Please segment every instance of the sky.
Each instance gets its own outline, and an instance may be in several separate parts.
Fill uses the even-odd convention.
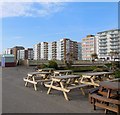
[[[98,33],[99,32],[106,30],[114,29],[118,28],[118,3],[116,2],[16,2],[8,2],[6,3],[0,4],[2,7],[2,9],[0,13],[0,25],[2,28],[0,28],[0,35],[2,38],[2,48],[0,48],[0,53],[4,51],[7,48],[11,48],[18,45],[20,46],[24,46],[25,48],[32,47],[36,44],[43,41],[50,42],[59,40],[63,38],[69,38],[72,40],[80,42],[83,40],[81,39],[85,37],[89,34],[93,34],[94,35]]]

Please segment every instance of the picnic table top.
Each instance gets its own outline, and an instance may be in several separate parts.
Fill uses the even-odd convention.
[[[111,74],[114,72],[87,72],[85,73],[80,73],[83,75],[93,76],[98,75]]]
[[[73,78],[77,78],[81,76],[77,75],[63,75],[61,76],[57,76],[54,78],[59,79],[66,79]]]
[[[104,82],[100,82],[100,86],[101,86],[108,89],[116,90],[120,90],[120,82],[114,82],[106,81],[102,81]]]
[[[44,68],[42,69],[37,69],[40,70],[54,70],[54,68]]]
[[[52,72],[30,72],[27,74],[31,75],[42,74],[50,74]]]
[[[72,70],[56,70],[53,72],[72,72]]]

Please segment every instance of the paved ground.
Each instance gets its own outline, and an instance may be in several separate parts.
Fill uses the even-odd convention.
[[[23,77],[24,77],[28,74],[26,73],[29,72],[34,71],[33,67],[28,67],[30,68],[24,67],[11,67],[7,68],[3,68],[2,71],[2,112],[5,113],[101,113],[99,112],[103,113],[104,111],[100,109],[99,109],[95,111],[94,112],[93,107],[88,101],[88,95],[84,96],[81,94],[80,90],[75,90],[71,92],[70,92],[68,96],[70,97],[71,101],[66,101],[63,96],[63,94],[59,91],[52,90],[52,94],[48,95],[46,94],[47,90],[48,89],[41,85],[39,85],[38,91],[34,91],[33,87],[26,87],[24,86]],[[88,91],[89,90],[86,90],[86,94]]]

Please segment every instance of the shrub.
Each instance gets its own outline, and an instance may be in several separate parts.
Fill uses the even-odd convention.
[[[109,68],[113,65],[111,63],[108,63],[104,65],[107,66]]]
[[[79,72],[92,71],[97,67],[95,66],[83,66],[81,67],[70,67],[72,68],[69,68],[75,72]]]
[[[120,78],[120,70],[118,70],[114,72],[115,76],[115,78]]]
[[[104,70],[101,68],[97,68],[92,71],[94,72],[102,72]]]
[[[58,68],[58,64],[53,60],[50,60],[48,64],[48,67],[51,68],[57,69]]]
[[[47,65],[43,63],[43,64],[37,66],[37,70],[38,69],[46,68],[47,66]]]

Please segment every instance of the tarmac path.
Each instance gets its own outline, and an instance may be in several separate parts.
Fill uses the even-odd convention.
[[[95,111],[94,112],[93,107],[88,101],[88,95],[84,96],[83,96],[79,90],[74,91],[69,93],[68,97],[69,96],[72,100],[68,101],[65,100],[62,93],[58,91],[52,90],[52,93],[54,94],[47,95],[47,91],[48,89],[42,85],[39,85],[39,87],[38,91],[34,91],[34,89],[31,85],[31,87],[25,87],[24,85],[23,76],[24,78],[27,74],[29,72],[36,71],[32,68],[34,67],[24,67],[20,66],[22,67],[13,67],[3,68],[2,71],[2,113],[99,113],[99,112],[103,113],[105,111],[99,109]],[[1,81],[1,77],[0,79]]]

